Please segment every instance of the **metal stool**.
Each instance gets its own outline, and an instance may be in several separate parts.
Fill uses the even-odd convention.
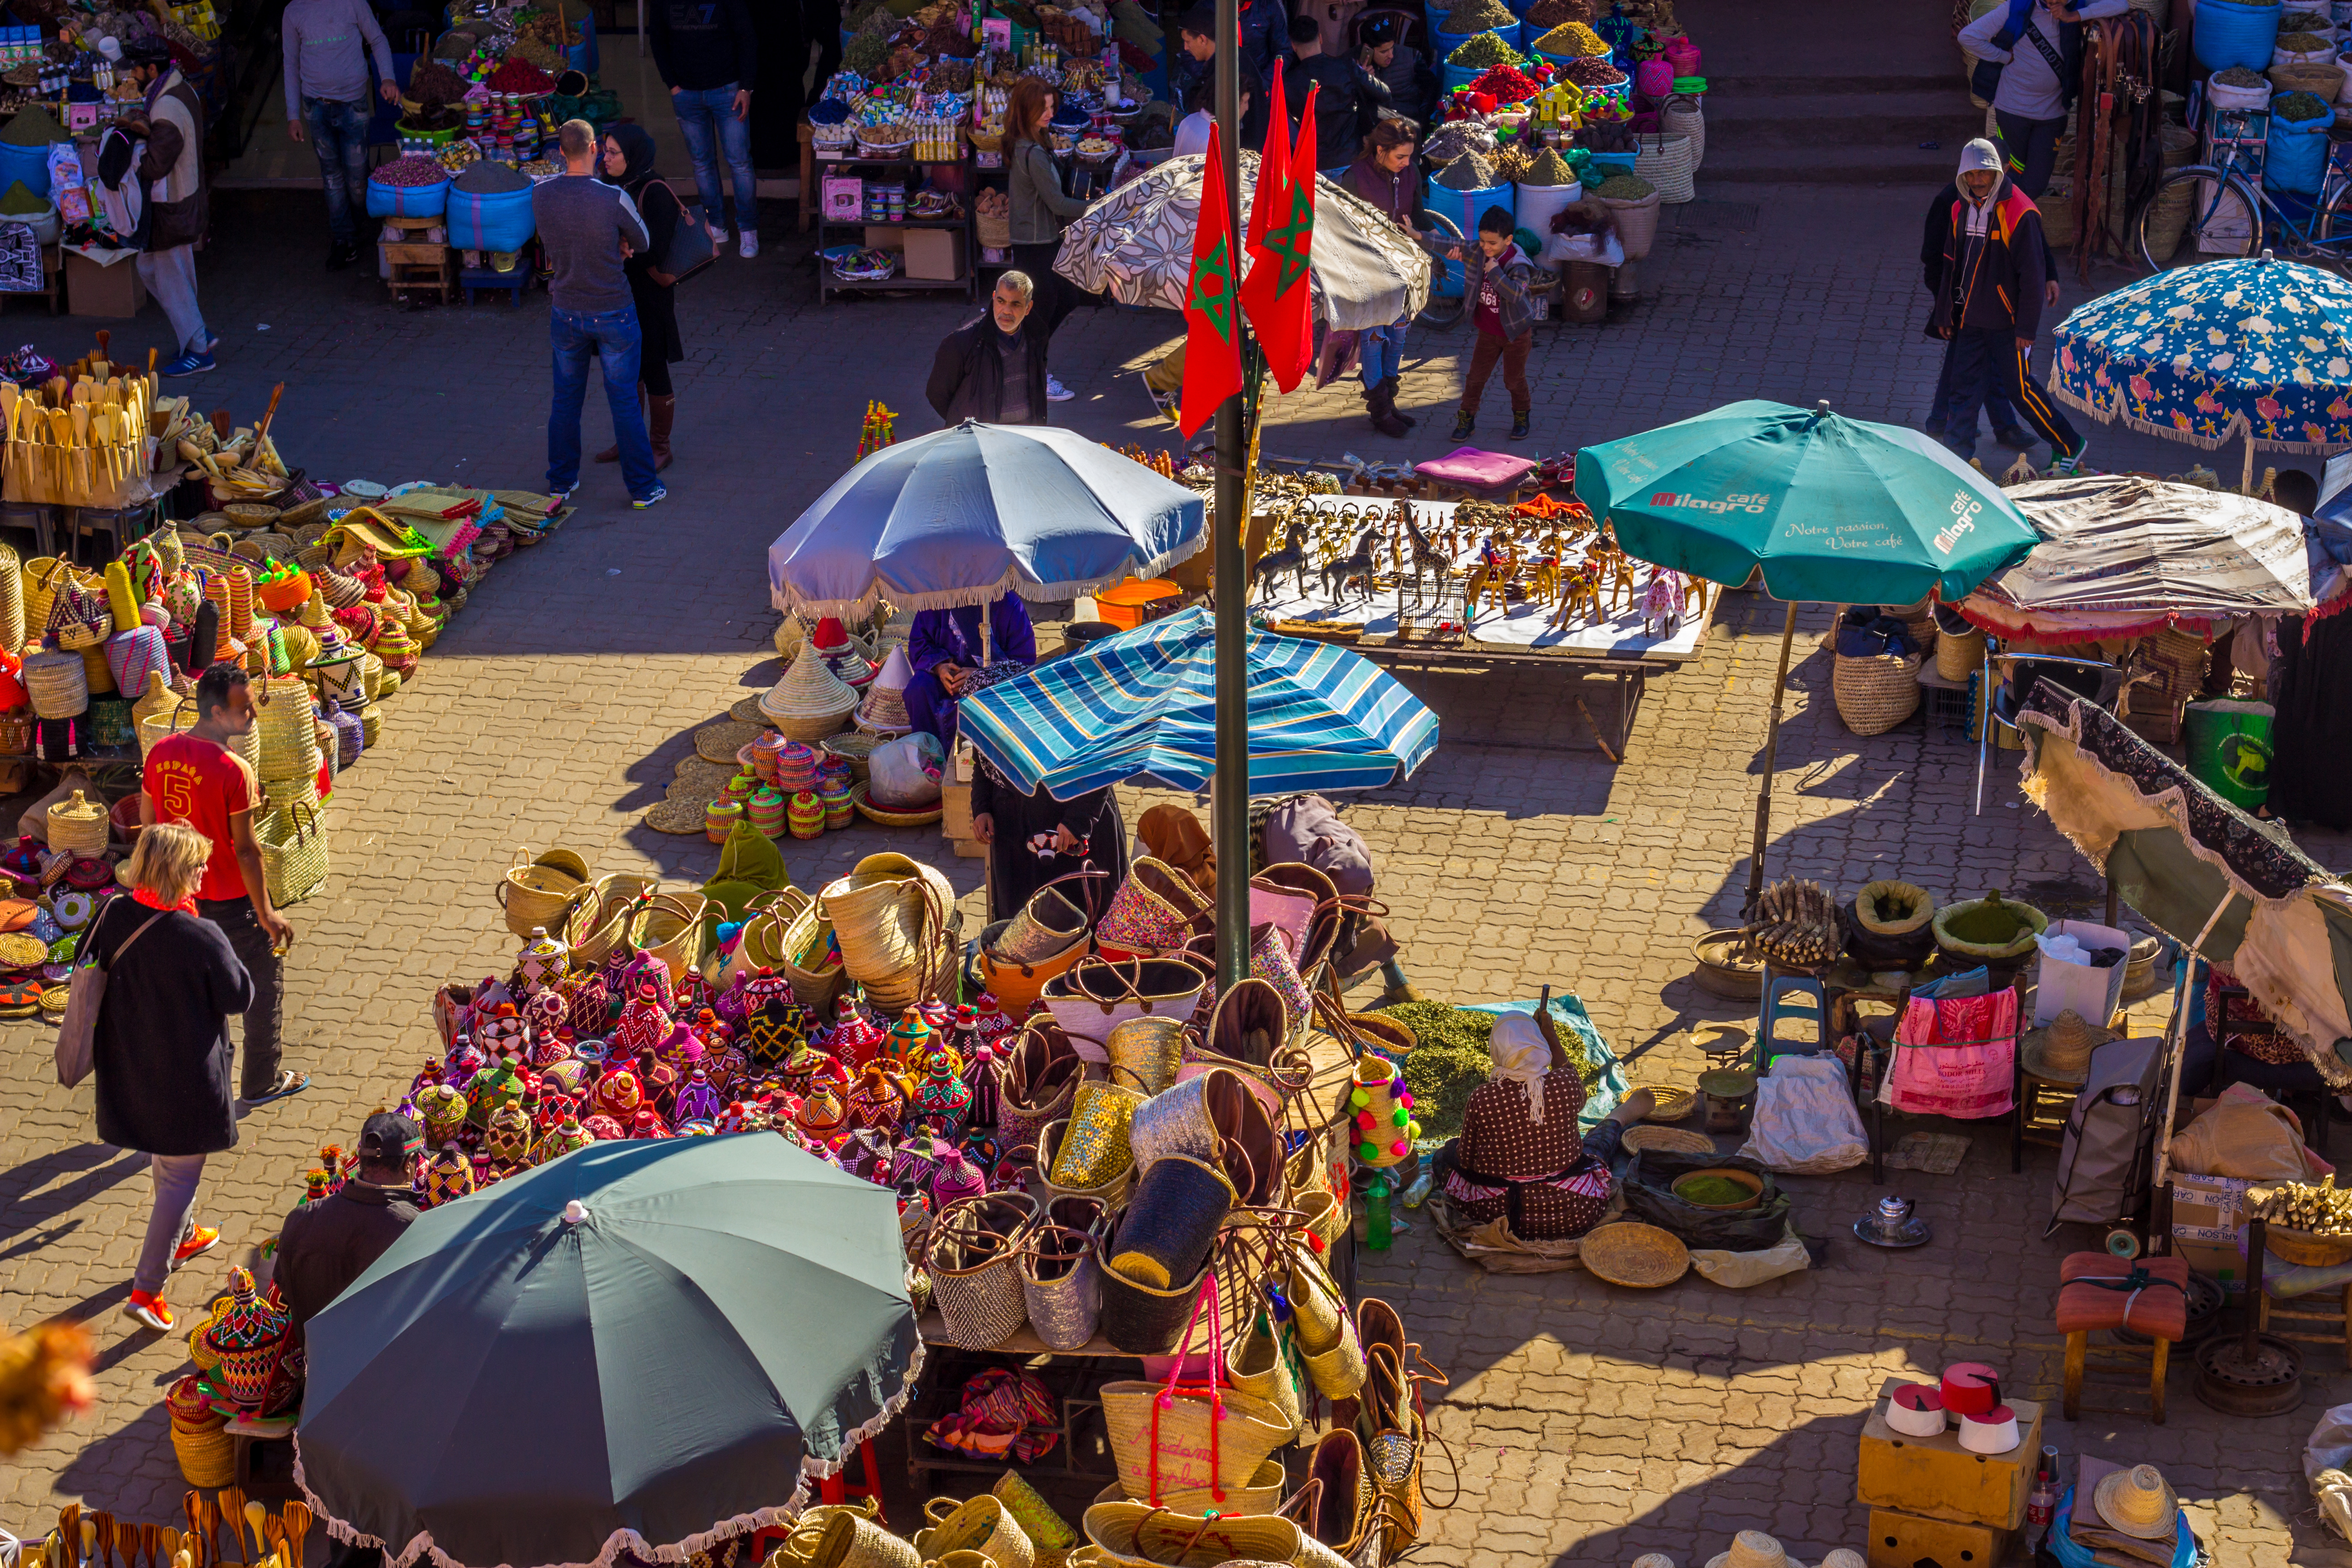
[[[1759,1025],[1754,1047],[1756,1073],[1760,1077],[1768,1073],[1773,1057],[1782,1054],[1815,1055],[1830,1050],[1829,1007],[1822,980],[1817,977],[1781,973],[1769,964],[1763,970]],[[1811,1027],[1811,1041],[1780,1037],[1777,1026],[1783,1019]],[[1790,996],[1810,998],[1811,1006],[1789,1006],[1785,999]]]
[[[31,554],[37,557],[54,557],[57,553],[57,531],[53,508],[47,505],[24,502],[0,502],[0,527],[30,531],[34,535],[35,548]]]
[[[81,540],[88,535],[104,534],[110,543],[100,562],[119,556],[131,544],[152,531],[156,515],[155,503],[151,500],[133,507],[116,509],[69,507],[60,509],[65,514],[60,542],[72,564],[80,564],[79,551]]]

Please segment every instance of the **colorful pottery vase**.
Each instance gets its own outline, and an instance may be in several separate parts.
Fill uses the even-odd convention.
[[[496,1066],[486,1068],[475,1075],[467,1090],[467,1120],[477,1127],[487,1127],[492,1114],[501,1107],[520,1100],[523,1091],[523,1083],[513,1056],[502,1056]]]
[[[887,1038],[886,1032],[859,1012],[854,1000],[845,994],[836,998],[834,1021],[816,1041],[817,1046],[835,1057],[855,1072],[870,1064]]]
[[[698,1068],[691,1072],[685,1083],[680,1086],[673,1101],[672,1115],[674,1121],[680,1123],[694,1121],[714,1123],[721,1109],[717,1092],[705,1073]]]
[[[492,1113],[484,1135],[483,1149],[495,1167],[518,1167],[526,1162],[530,1151],[533,1134],[531,1117],[519,1101],[503,1105]]]
[[[574,1116],[567,1114],[562,1121],[541,1137],[533,1152],[534,1163],[542,1164],[595,1142]]]
[[[599,1079],[592,1094],[592,1100],[598,1113],[625,1123],[643,1101],[643,1089],[635,1073],[627,1068],[618,1068],[607,1071]]]
[[[446,1144],[455,1138],[467,1119],[466,1097],[460,1089],[447,1083],[434,1083],[418,1089],[414,1096],[428,1143]]]
[[[556,984],[562,979],[568,967],[569,954],[563,943],[551,937],[543,927],[533,927],[530,937],[519,953],[515,968],[518,991],[526,996]]]
[[[804,788],[793,795],[786,808],[787,826],[793,837],[803,840],[814,839],[821,836],[825,828],[825,816],[824,805],[817,795]]]
[[[456,1142],[446,1143],[425,1173],[423,1190],[424,1206],[434,1207],[461,1198],[475,1190],[472,1166]]]
[[[938,1137],[951,1142],[959,1138],[969,1121],[972,1101],[972,1090],[959,1074],[957,1058],[950,1050],[938,1049],[928,1054],[926,1075],[917,1089],[910,1107],[913,1119],[929,1125]]]
[[[888,1053],[895,1061],[909,1071],[919,1070],[926,1067],[935,1037],[930,1025],[919,1010],[908,1008],[888,1033]]]

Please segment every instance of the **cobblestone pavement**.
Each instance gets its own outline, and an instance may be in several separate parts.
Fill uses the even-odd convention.
[[[426,1002],[437,983],[503,970],[514,951],[489,891],[516,846],[572,845],[596,865],[701,880],[716,850],[639,826],[699,724],[774,678],[761,548],[845,466],[868,395],[913,411],[931,346],[962,312],[936,300],[811,308],[800,247],[786,243],[692,287],[673,498],[649,515],[625,511],[613,469],[591,469],[581,514],[550,544],[503,563],[391,708],[386,741],[338,791],[329,890],[295,910],[289,1060],[316,1074],[310,1092],[252,1115],[237,1150],[211,1163],[200,1208],[236,1256],[272,1234],[320,1143],[348,1138],[431,1049]],[[1618,1564],[1652,1547],[1702,1563],[1740,1526],[1770,1528],[1806,1561],[1862,1540],[1866,1514],[1852,1503],[1853,1440],[1881,1376],[1981,1359],[2029,1397],[2054,1396],[2054,1259],[2089,1233],[2042,1239],[2051,1157],[2036,1149],[2012,1178],[2001,1132],[1980,1127],[1958,1176],[1901,1178],[1937,1236],[1918,1253],[1876,1255],[1843,1234],[1877,1194],[1864,1173],[1793,1182],[1802,1230],[1832,1240],[1820,1269],[1737,1294],[1697,1279],[1642,1296],[1581,1276],[1485,1277],[1417,1227],[1364,1271],[1454,1378],[1433,1416],[1461,1466],[1459,1504],[1433,1517],[1431,1563]],[[1445,745],[1413,781],[1356,805],[1421,987],[1462,1001],[1530,996],[1545,982],[1578,992],[1636,1078],[1690,1079],[1694,1024],[1741,1016],[1690,983],[1689,943],[1737,903],[1780,615],[1778,605],[1732,594],[1696,663],[1651,686],[1622,766],[1609,765],[1550,677],[1412,677],[1444,718]],[[1628,433],[1739,396],[1826,397],[1848,412],[1906,419],[1934,376],[1912,272],[1921,191],[1741,189],[1741,202],[1685,208],[1646,284],[1657,296],[1602,328],[1564,332],[1537,351],[1538,435],[1544,451]],[[224,199],[204,281],[225,368],[196,390],[249,421],[281,378],[280,446],[320,476],[536,483],[542,461],[543,302],[408,312],[385,306],[374,282],[309,270],[310,205],[246,195]],[[18,1025],[0,1033],[11,1154],[0,1174],[0,1321],[87,1315],[101,1343],[100,1409],[0,1472],[0,1527],[38,1532],[57,1502],[79,1498],[133,1519],[175,1518],[180,1489],[159,1401],[183,1348],[120,1315],[150,1193],[140,1159],[95,1143],[88,1098],[49,1087],[48,1035]],[[1835,722],[1809,611],[1774,801],[1772,868],[1846,887],[1895,874],[1957,894],[1997,886],[2052,901],[2095,898],[2091,872],[2018,798],[2010,761],[1995,768],[1984,815],[1972,815],[1973,751],[1913,730],[1859,742]],[[2222,1422],[2173,1379],[2172,1421],[2053,1423],[2051,1443],[2165,1465],[2227,1564],[2352,1563],[2318,1532],[2298,1481],[2297,1450],[2317,1411],[2352,1392],[2334,1352],[2317,1352],[2303,1411],[2263,1422]],[[1169,319],[1107,312],[1076,317],[1056,342],[1056,369],[1083,394],[1061,417],[1106,439],[1160,441],[1128,372],[1169,341]],[[1276,402],[1269,452],[1431,455],[1445,445],[1429,424],[1408,443],[1380,442],[1336,389]],[[1418,336],[1408,403],[1433,419],[1457,386],[1462,332]],[[866,828],[787,849],[794,879],[814,886],[874,848],[932,846]],[[87,324],[20,315],[0,324],[64,357],[87,346]],[[2102,437],[2105,460],[2179,468],[2188,453]],[[210,1291],[223,1266],[209,1261],[173,1288],[184,1313]],[[116,331],[118,354],[164,337],[153,313]],[[977,862],[943,860],[961,889],[976,887]]]

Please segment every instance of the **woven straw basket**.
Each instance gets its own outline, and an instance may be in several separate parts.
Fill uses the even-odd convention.
[[[596,879],[587,892],[572,904],[564,920],[560,934],[577,962],[589,965],[602,965],[620,934],[626,911],[635,900],[656,889],[659,879],[637,874],[615,872]]]
[[[1970,626],[1966,632],[1940,631],[1936,647],[1936,664],[1938,674],[1948,680],[1964,681],[1979,670],[1987,645],[1987,635],[1979,628]]]
[[[47,808],[45,818],[47,840],[52,850],[69,851],[87,858],[102,857],[108,845],[110,829],[109,811],[102,800],[89,800],[81,790],[75,790],[69,799],[56,802]]]
[[[979,1552],[998,1568],[1034,1568],[1035,1547],[1008,1509],[993,1494],[984,1494],[961,1501],[946,1498],[932,1499],[923,1510],[931,1528],[917,1531],[913,1544],[927,1563],[958,1551]]]
[[[562,933],[573,903],[583,896],[591,880],[585,861],[572,850],[555,848],[531,858],[528,848],[518,851],[518,863],[505,873],[495,894],[505,911],[507,926],[512,935],[528,940],[534,928]]]
[[[1918,656],[1887,654],[1859,658],[1836,655],[1832,689],[1841,719],[1855,735],[1869,736],[1885,733],[1909,718],[1921,702],[1916,676],[1920,662]]]
[[[1690,136],[1664,132],[1638,138],[1634,174],[1656,186],[1662,203],[1676,205],[1696,199],[1693,174],[1696,163],[1694,145]]]
[[[1247,1486],[1224,1489],[1222,1499],[1209,1489],[1162,1488],[1158,1501],[1160,1507],[1173,1513],[1201,1517],[1213,1510],[1224,1516],[1271,1514],[1282,1504],[1286,1478],[1279,1458],[1269,1458],[1260,1465]],[[1096,1495],[1094,1504],[1152,1501],[1150,1498],[1128,1493],[1122,1483],[1115,1480]]]

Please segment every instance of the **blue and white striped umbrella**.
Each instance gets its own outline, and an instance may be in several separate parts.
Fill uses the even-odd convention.
[[[835,483],[772,543],[768,554],[772,602],[779,610],[812,616],[864,615],[880,595],[905,610],[946,609],[992,603],[1008,590],[1033,600],[1067,600],[1130,577],[1153,578],[1205,543],[1204,499],[1112,448],[1067,429],[965,423],[870,454]]]
[[[959,727],[982,756],[1019,787],[1066,800],[1145,773],[1177,788],[1202,789],[1215,771],[1214,623],[1211,613],[1198,606],[1089,645],[1083,650],[995,685],[961,703]],[[1252,629],[1247,643],[1250,794],[1265,795],[1382,786],[1410,774],[1434,751],[1438,737],[1437,719],[1417,698],[1361,656],[1340,647]]]

